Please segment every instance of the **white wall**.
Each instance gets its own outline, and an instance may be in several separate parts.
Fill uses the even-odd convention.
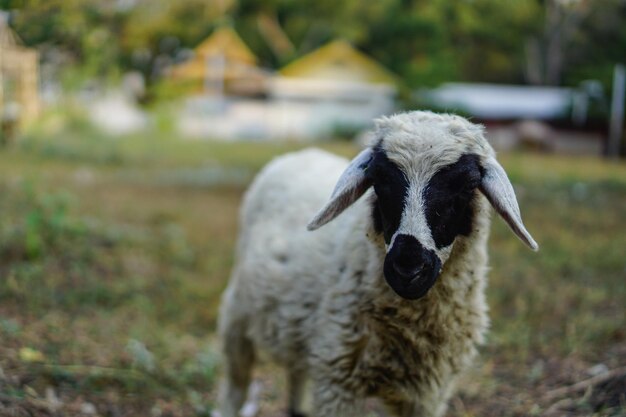
[[[320,140],[330,137],[337,128],[368,128],[375,117],[391,113],[394,109],[394,89],[388,86],[346,82],[285,79],[278,77],[271,86],[268,100],[196,97],[189,99],[180,114],[179,127],[182,134],[188,137],[233,140],[243,139],[252,140],[286,140],[309,141]]]

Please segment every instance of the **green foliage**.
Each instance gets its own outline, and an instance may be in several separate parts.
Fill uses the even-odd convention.
[[[503,2],[495,0],[479,0],[470,2],[458,2],[453,8],[449,2],[444,16],[446,21],[440,20],[439,25],[451,24],[450,36],[460,68],[459,71],[465,79],[480,81],[520,83],[524,81],[525,61],[525,42],[527,37],[541,31],[541,23],[538,17],[541,12],[539,3],[531,1],[515,1]]]
[[[108,264],[105,253],[109,247],[120,244],[123,238],[114,230],[101,230],[87,221],[73,218],[68,215],[69,196],[62,194],[42,194],[34,191],[30,184],[9,200],[5,198],[2,210],[4,214],[0,227],[0,270],[4,279],[0,291],[0,298],[6,300],[20,300],[33,308],[45,308],[60,305],[76,308],[84,306],[111,306],[124,299],[130,289],[122,283],[113,283],[101,279],[95,270],[106,271],[111,274],[115,274],[116,267]],[[12,194],[10,190],[4,190],[5,197]]]
[[[20,357],[38,384],[53,384],[71,390],[94,394],[116,387],[124,391],[147,394],[167,398],[211,388],[215,377],[215,353],[203,338],[188,339],[182,356],[177,352],[181,329],[165,330],[174,323],[187,322],[193,327],[206,328],[206,319],[196,312],[188,311],[179,304],[192,293],[204,302],[211,297],[205,289],[189,284],[190,279],[207,273],[182,229],[165,218],[156,219],[151,228],[105,223],[75,214],[76,199],[67,193],[42,191],[37,185],[27,182],[21,185],[0,184],[0,283],[0,336],[3,341],[0,351],[16,343],[28,343],[31,347],[20,350]],[[136,315],[142,317],[129,328],[127,319]],[[4,387],[0,377],[0,388],[4,392],[15,387]],[[197,393],[192,408],[200,407]],[[30,323],[25,331],[21,324],[24,319]],[[16,387],[17,398],[24,392]],[[121,344],[127,339],[125,349]]]
[[[50,385],[68,405],[63,415],[74,415],[70,407],[81,395],[99,407],[114,403],[126,410],[181,410],[182,415],[209,415],[218,360],[212,340],[219,297],[232,264],[234,241],[234,219],[241,191],[254,173],[274,155],[297,147],[263,144],[184,142],[173,140],[167,132],[131,135],[115,140],[94,130],[80,114],[50,115],[16,148],[0,151],[0,290],[0,368],[28,376],[28,386],[4,380],[0,373],[0,390],[21,407],[42,399],[31,390],[43,394]],[[351,154],[352,146],[345,144],[327,144],[334,149]],[[112,391],[118,395],[114,400],[108,397]]]
[[[594,7],[590,7],[588,16],[582,20],[579,30],[575,34],[571,45],[568,49],[569,62],[570,66],[564,75],[564,83],[571,85],[576,85],[583,80],[592,79],[599,79],[609,92],[612,84],[613,71],[615,64],[625,62],[623,51],[626,50],[626,3],[619,0],[600,0]]]
[[[626,4],[620,0],[565,2],[530,0],[499,1],[495,0],[451,1],[439,0],[384,0],[375,2],[316,0],[246,0],[217,2],[158,0],[137,2],[133,7],[124,7],[106,0],[3,0],[0,7],[13,10],[12,25],[27,45],[36,45],[43,53],[43,57],[62,64],[66,86],[76,86],[94,78],[116,79],[122,71],[140,70],[150,83],[158,80],[166,66],[178,61],[182,50],[195,47],[218,26],[226,24],[234,26],[265,67],[278,68],[333,39],[346,39],[390,68],[410,87],[434,86],[444,81],[461,80],[499,82],[550,82],[576,86],[584,79],[599,79],[608,89],[614,64],[623,61],[623,51],[626,46]],[[260,17],[268,17],[277,23],[294,47],[293,51],[277,54],[259,27]],[[546,75],[551,60],[559,63],[554,81]],[[174,91],[166,86],[150,98],[170,97]],[[555,50],[551,50],[554,40],[562,42]]]
[[[37,154],[45,158],[56,158],[71,161],[79,161],[107,165],[120,165],[126,162],[126,157],[121,149],[122,143],[121,139],[109,136],[98,130],[90,123],[83,111],[76,106],[69,103],[64,106],[65,111],[51,112],[45,115],[38,125],[27,131],[18,144],[23,150]]]
[[[209,415],[215,396],[215,378],[220,364],[213,341],[218,302],[233,263],[238,210],[244,187],[255,173],[273,157],[302,145],[253,143],[184,142],[150,131],[113,141],[92,130],[78,117],[59,124],[55,117],[44,122],[48,129],[34,130],[23,147],[0,151],[0,368],[12,378],[0,379],[0,391],[18,405],[42,400],[47,387],[53,387],[66,405],[59,414],[75,415],[77,397],[90,400],[104,416],[112,403],[123,414]],[[580,375],[597,362],[613,368],[623,364],[626,292],[623,285],[626,267],[622,248],[626,246],[623,214],[626,209],[626,166],[589,158],[569,158],[552,155],[516,154],[500,156],[515,186],[526,224],[542,248],[535,254],[520,243],[495,215],[490,245],[491,272],[487,299],[491,309],[492,329],[471,383],[461,385],[466,412],[451,410],[452,415],[531,415],[544,391],[578,380],[570,372],[573,362],[582,368]],[[325,143],[321,146],[349,157],[358,151],[347,143]],[[513,402],[517,413],[496,408]],[[115,163],[102,156],[116,154]]]
[[[554,354],[556,349],[564,356],[573,354],[596,355],[600,346],[610,345],[626,323],[626,317],[622,307],[626,301],[626,292],[622,283],[626,268],[626,263],[621,250],[626,244],[626,237],[617,231],[623,227],[622,213],[626,207],[626,181],[593,181],[578,179],[553,181],[525,182],[520,203],[524,212],[526,222],[539,240],[541,249],[537,254],[529,253],[510,239],[510,232],[500,221],[496,221],[492,240],[497,250],[492,251],[493,272],[490,299],[494,314],[494,349],[510,349],[523,343],[525,355],[534,356]]]
[[[27,45],[37,45],[45,56],[57,48],[66,54],[60,64],[70,67],[80,65],[80,71],[72,71],[64,80],[69,86],[77,84],[77,77],[83,81],[95,78],[104,79],[115,76],[119,70],[117,65],[119,56],[119,30],[124,24],[124,16],[108,5],[107,0],[30,0],[26,2],[12,2],[6,6],[10,8],[16,7],[11,24]]]

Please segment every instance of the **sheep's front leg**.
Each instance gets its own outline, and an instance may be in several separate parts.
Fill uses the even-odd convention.
[[[288,372],[288,409],[289,417],[305,417],[306,415],[303,410],[306,379],[306,373],[299,370],[289,369]]]
[[[392,416],[397,417],[439,417],[444,415],[447,408],[447,398],[441,390],[435,390],[435,393],[428,393],[417,396],[416,400],[404,398],[392,397],[383,398],[383,402]]]
[[[251,379],[251,375],[255,357],[253,345],[250,340],[245,337],[241,326],[234,325],[225,330],[223,335],[224,341],[224,373],[220,389],[220,417],[237,417],[246,399]]]
[[[384,403],[391,416],[398,417],[427,417],[415,413],[417,413],[415,402],[406,400],[385,400]]]

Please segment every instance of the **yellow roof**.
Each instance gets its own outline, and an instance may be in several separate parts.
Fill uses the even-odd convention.
[[[257,58],[233,29],[228,26],[218,29],[195,48],[196,55],[205,58],[212,55],[223,55],[227,60],[240,61],[253,65],[257,63]]]
[[[256,57],[231,27],[225,27],[217,30],[195,48],[195,56],[189,60],[176,65],[171,70],[171,74],[174,78],[185,79],[203,79],[208,76],[219,75],[225,78],[243,78],[260,75],[261,70],[256,65]]]
[[[329,43],[289,64],[280,70],[280,74],[287,77],[326,79],[354,81],[387,84],[395,84],[399,81],[396,76],[375,60],[351,46],[347,41],[337,40]]]

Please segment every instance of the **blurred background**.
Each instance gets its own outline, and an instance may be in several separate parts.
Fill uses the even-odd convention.
[[[219,299],[232,266],[239,204],[244,190],[258,170],[275,155],[313,145],[351,158],[366,143],[373,118],[403,110],[424,109],[457,113],[483,124],[514,184],[528,228],[542,247],[540,253],[530,253],[510,234],[500,219],[494,219],[490,248],[492,267],[488,295],[493,327],[479,359],[451,402],[448,416],[625,416],[626,410],[626,176],[624,128],[626,41],[626,2],[622,0],[380,0],[372,3],[354,0],[0,0],[0,416],[209,416],[214,406],[219,357],[214,333]],[[262,417],[284,416],[284,379],[280,370],[267,366],[259,370]]]

